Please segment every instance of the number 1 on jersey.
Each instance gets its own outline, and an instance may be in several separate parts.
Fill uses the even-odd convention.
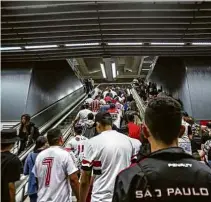
[[[49,186],[51,178],[51,171],[53,163],[53,157],[47,157],[49,158],[45,158],[42,163],[42,165],[46,165],[47,167],[47,169],[45,179],[45,186]]]

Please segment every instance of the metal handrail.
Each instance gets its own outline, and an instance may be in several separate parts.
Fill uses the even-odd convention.
[[[143,121],[144,119],[144,115],[146,107],[146,105],[144,104],[142,99],[141,99],[133,85],[132,83],[131,85],[132,89],[131,87],[131,93],[133,96],[139,110],[141,118],[142,118]]]

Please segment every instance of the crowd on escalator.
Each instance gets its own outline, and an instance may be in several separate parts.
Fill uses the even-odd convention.
[[[57,128],[49,130],[46,138],[42,136],[32,140],[35,125],[30,126],[30,117],[23,115],[21,119],[22,126],[18,135],[27,133],[28,139],[21,139],[23,145],[27,146],[35,142],[35,149],[29,153],[24,166],[24,174],[29,176],[28,194],[31,202],[46,202],[50,201],[59,202],[71,202],[73,194],[79,202],[120,202],[155,201],[159,200],[168,201],[189,200],[195,202],[201,201],[206,202],[211,201],[211,125],[209,121],[205,127],[196,123],[193,118],[188,115],[177,100],[166,94],[162,93],[162,89],[158,89],[155,83],[146,84],[143,80],[138,81],[134,80],[134,85],[141,98],[147,103],[143,121],[132,95],[128,93],[127,87],[110,86],[98,90],[93,94],[89,94],[86,99],[72,124],[73,136],[66,145],[65,149],[61,147],[64,143],[62,132]],[[5,202],[14,200],[14,182],[20,179],[21,163],[16,156],[9,152],[17,139],[15,131],[7,131],[3,130],[1,134],[1,150],[3,166],[2,177],[3,181],[2,196]]]

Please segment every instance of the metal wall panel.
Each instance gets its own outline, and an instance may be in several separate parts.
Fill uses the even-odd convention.
[[[27,102],[27,112],[32,115],[37,113],[48,106],[71,93],[82,87],[82,83],[80,81],[75,75],[72,69],[65,60],[63,61],[40,62],[35,64],[35,68],[33,70],[28,99]]]
[[[185,71],[184,67],[183,62],[180,58],[174,57],[159,57],[159,58],[149,79],[149,81],[157,83],[158,87],[162,86],[164,91],[165,91],[173,95],[173,94],[177,94],[178,90],[179,89],[180,89],[182,84],[184,80],[185,75]]]
[[[173,95],[177,94],[183,103],[185,112],[186,111],[197,120],[210,120],[211,116],[211,110],[209,110],[211,103],[211,89],[210,91],[211,83],[211,59],[208,57],[186,57],[180,58],[176,57],[168,58],[164,57],[160,57],[151,75],[149,81],[156,82],[159,86],[162,85],[164,90],[172,94]]]
[[[4,64],[2,64],[1,81],[1,120],[4,121],[13,121],[20,120],[21,113],[22,114],[26,112],[25,105],[26,107],[26,104],[28,91],[30,82],[32,68],[29,64],[28,68],[23,67],[21,68],[6,68]]]
[[[194,58],[190,59],[190,58],[186,59],[185,62],[187,74],[187,82],[188,84],[191,103],[193,113],[193,117],[197,119],[198,120],[210,120],[211,118],[211,108],[210,110],[211,104],[211,58],[207,58],[203,57],[203,58],[194,59]]]

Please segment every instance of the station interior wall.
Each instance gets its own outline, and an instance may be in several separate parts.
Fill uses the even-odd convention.
[[[6,64],[2,63],[1,88],[1,121],[13,121],[20,120],[21,114],[28,113],[31,115],[34,115],[45,108],[68,95],[79,89],[83,86],[80,80],[76,76],[72,69],[69,65],[65,60],[59,61],[48,61],[28,63],[8,63]]]
[[[163,90],[171,94],[176,98],[181,100],[183,102],[184,110],[186,111],[197,120],[210,120],[211,116],[211,110],[209,110],[211,102],[211,89],[210,91],[211,83],[211,58],[205,57],[159,57],[157,62],[152,73],[149,78],[149,81],[157,83],[159,87],[162,86]]]

